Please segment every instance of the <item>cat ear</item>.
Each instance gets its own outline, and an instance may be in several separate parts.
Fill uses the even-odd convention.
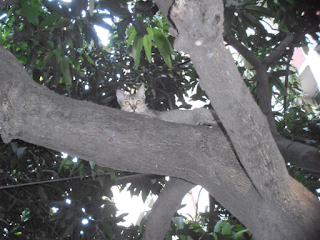
[[[143,83],[139,89],[136,94],[140,97],[143,98],[145,98],[145,88]]]
[[[124,97],[124,91],[118,90],[116,91],[116,95],[118,102],[122,101]]]

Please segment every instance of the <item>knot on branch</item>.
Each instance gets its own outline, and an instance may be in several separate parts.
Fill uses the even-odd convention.
[[[223,24],[223,10],[222,1],[218,1],[202,0],[198,1],[184,0],[176,0],[171,9],[170,16],[173,21],[174,22],[178,32],[178,35],[175,42],[175,48],[186,52],[190,52],[190,50],[196,46],[206,45],[214,43],[219,36],[222,40]]]

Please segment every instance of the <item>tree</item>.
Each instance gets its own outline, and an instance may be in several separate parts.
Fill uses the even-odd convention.
[[[1,48],[1,58],[9,60],[1,66],[2,89],[0,97],[1,107],[1,136],[5,143],[13,139],[19,139],[59,151],[64,151],[95,163],[115,169],[142,173],[146,172],[155,174],[171,176],[204,186],[211,194],[249,228],[257,239],[315,239],[319,234],[317,226],[319,222],[319,202],[308,190],[289,176],[283,159],[273,138],[274,130],[270,117],[266,120],[243,83],[230,55],[225,49],[222,39],[223,23],[223,6],[221,1],[182,2],[177,0],[173,6],[171,1],[162,2],[156,1],[157,5],[164,16],[169,16],[175,28],[171,32],[178,32],[175,42],[175,48],[188,53],[200,77],[200,84],[210,99],[232,143],[233,149],[218,125],[210,129],[199,126],[187,126],[164,122],[140,116],[136,116],[87,102],[62,97],[31,81],[29,75],[23,71],[12,71],[21,68],[20,63],[9,53]],[[69,67],[80,53],[72,52],[76,58],[56,57],[57,61],[49,83],[58,86],[62,74],[64,83],[74,89],[80,89],[70,80]],[[93,61],[88,47],[89,54],[80,51],[82,66]],[[78,32],[72,28],[63,29],[64,36],[72,36]],[[99,74],[92,75],[87,71],[89,83],[94,86],[94,79],[99,79]],[[25,64],[29,67],[36,63],[36,58],[30,58]],[[33,70],[33,76],[37,81],[40,74]],[[36,19],[29,15],[31,23],[37,25]],[[86,98],[84,90],[76,96]],[[64,45],[57,38],[55,42],[56,46]],[[270,109],[270,103],[268,108],[264,108],[267,116]],[[55,59],[48,55],[44,55],[44,59]],[[275,49],[281,51],[284,44]],[[57,57],[63,53],[55,51]],[[76,91],[69,91],[71,97]],[[56,16],[55,23],[60,21]],[[97,58],[102,65],[106,64]],[[99,88],[93,87],[92,92]],[[87,29],[92,30],[92,24]],[[62,71],[56,74],[58,68]],[[41,118],[41,125],[37,124]],[[286,157],[285,150],[282,155]],[[318,155],[313,155],[316,160]]]

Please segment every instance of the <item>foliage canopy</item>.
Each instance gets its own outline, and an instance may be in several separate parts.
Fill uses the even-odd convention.
[[[198,76],[187,55],[173,50],[174,38],[168,33],[170,25],[160,14],[156,5],[151,1],[106,0],[97,2],[85,0],[66,2],[39,0],[18,1],[15,5],[3,5],[0,9],[0,44],[17,57],[35,81],[62,95],[111,107],[117,107],[115,96],[115,89],[123,88],[130,91],[143,82],[149,87],[146,93],[149,107],[161,111],[178,108],[191,108],[185,97],[204,102],[205,107],[210,107],[207,97],[198,84]],[[103,168],[79,159],[75,162],[71,156],[63,158],[61,153],[19,141],[14,141],[9,144],[0,146],[2,174],[0,176],[1,186],[13,186],[7,189],[2,189],[0,214],[3,236],[12,239],[38,239],[51,236],[59,238],[86,239],[139,239],[142,229],[135,226],[125,228],[116,224],[122,221],[125,215],[117,216],[110,189],[116,179],[133,173],[116,172],[108,168]],[[305,35],[309,34],[319,42],[318,34],[320,19],[319,14],[314,10],[320,10],[319,3],[315,6],[304,2],[266,0],[261,2],[252,0],[240,1],[224,0],[225,8],[224,36],[227,43],[233,45],[229,39],[234,36],[260,60],[268,57],[289,32],[294,34],[293,41],[280,57],[268,65],[268,76],[275,104],[283,106],[275,113],[278,131],[284,135],[304,143],[319,147],[319,118],[306,103],[297,101],[301,96],[297,74],[290,62],[293,52],[293,47],[306,46],[307,42]],[[181,217],[176,217],[171,229],[167,236],[179,234],[181,239],[190,239],[194,237],[206,239],[232,239],[239,236],[246,240],[251,238],[246,229],[218,203],[210,212],[201,214],[198,222],[185,222],[180,226]],[[252,94],[258,103],[257,81],[260,77],[245,56],[237,62],[238,68]],[[149,193],[159,194],[165,181],[159,176],[155,181],[150,179],[142,183],[132,183],[129,189],[133,195],[138,195],[141,191],[144,201]],[[293,166],[289,169],[291,174],[316,194],[316,190],[319,186],[317,180],[305,170],[297,169]],[[106,46],[102,45],[96,30],[96,25],[110,32],[110,43]],[[228,222],[217,219],[213,222],[209,219],[210,214],[229,217]],[[83,226],[82,219],[87,219],[90,223]],[[214,226],[215,235],[209,232],[210,227]],[[53,179],[64,180],[49,183]],[[71,200],[73,204],[67,204],[66,200]],[[12,185],[28,184],[16,187]],[[28,185],[33,182],[40,184]],[[253,30],[249,35],[248,29]]]

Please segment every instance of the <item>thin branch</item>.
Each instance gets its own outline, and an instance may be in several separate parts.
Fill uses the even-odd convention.
[[[256,70],[261,64],[261,62],[259,58],[257,58],[257,56],[249,50],[243,45],[242,45],[240,41],[238,40],[233,36],[230,36],[226,39],[225,39],[227,42],[228,43],[234,47]]]
[[[274,50],[271,54],[269,54],[266,58],[262,60],[262,63],[269,65],[274,62],[281,57],[283,53],[286,49],[292,42],[293,38],[293,34],[290,32],[288,32],[286,38],[282,41],[281,42]]]
[[[0,186],[0,190],[7,189],[17,188],[35,185],[38,185],[52,183],[56,182],[73,180],[82,178],[86,178],[100,176],[110,175],[114,173],[120,173],[123,171],[117,171],[115,172],[110,172],[98,174],[94,174],[82,176],[78,176],[65,178],[54,179],[41,181],[25,183],[14,185]],[[153,179],[161,177],[160,175],[150,174],[136,174],[128,176],[120,177],[115,180],[115,185],[124,184],[131,182],[140,182],[145,181],[146,178],[151,179]]]
[[[285,78],[285,86],[286,94],[284,96],[283,109],[284,107],[284,114],[286,114],[287,106],[287,101],[288,85],[289,76],[290,62],[293,55],[293,51],[294,49],[291,45],[288,56],[286,69],[287,73],[286,77]]]
[[[198,195],[197,201],[196,204],[196,208],[195,221],[197,221],[198,214],[199,210],[198,206],[199,204],[201,191],[203,190],[203,187],[202,187],[199,192]]]

